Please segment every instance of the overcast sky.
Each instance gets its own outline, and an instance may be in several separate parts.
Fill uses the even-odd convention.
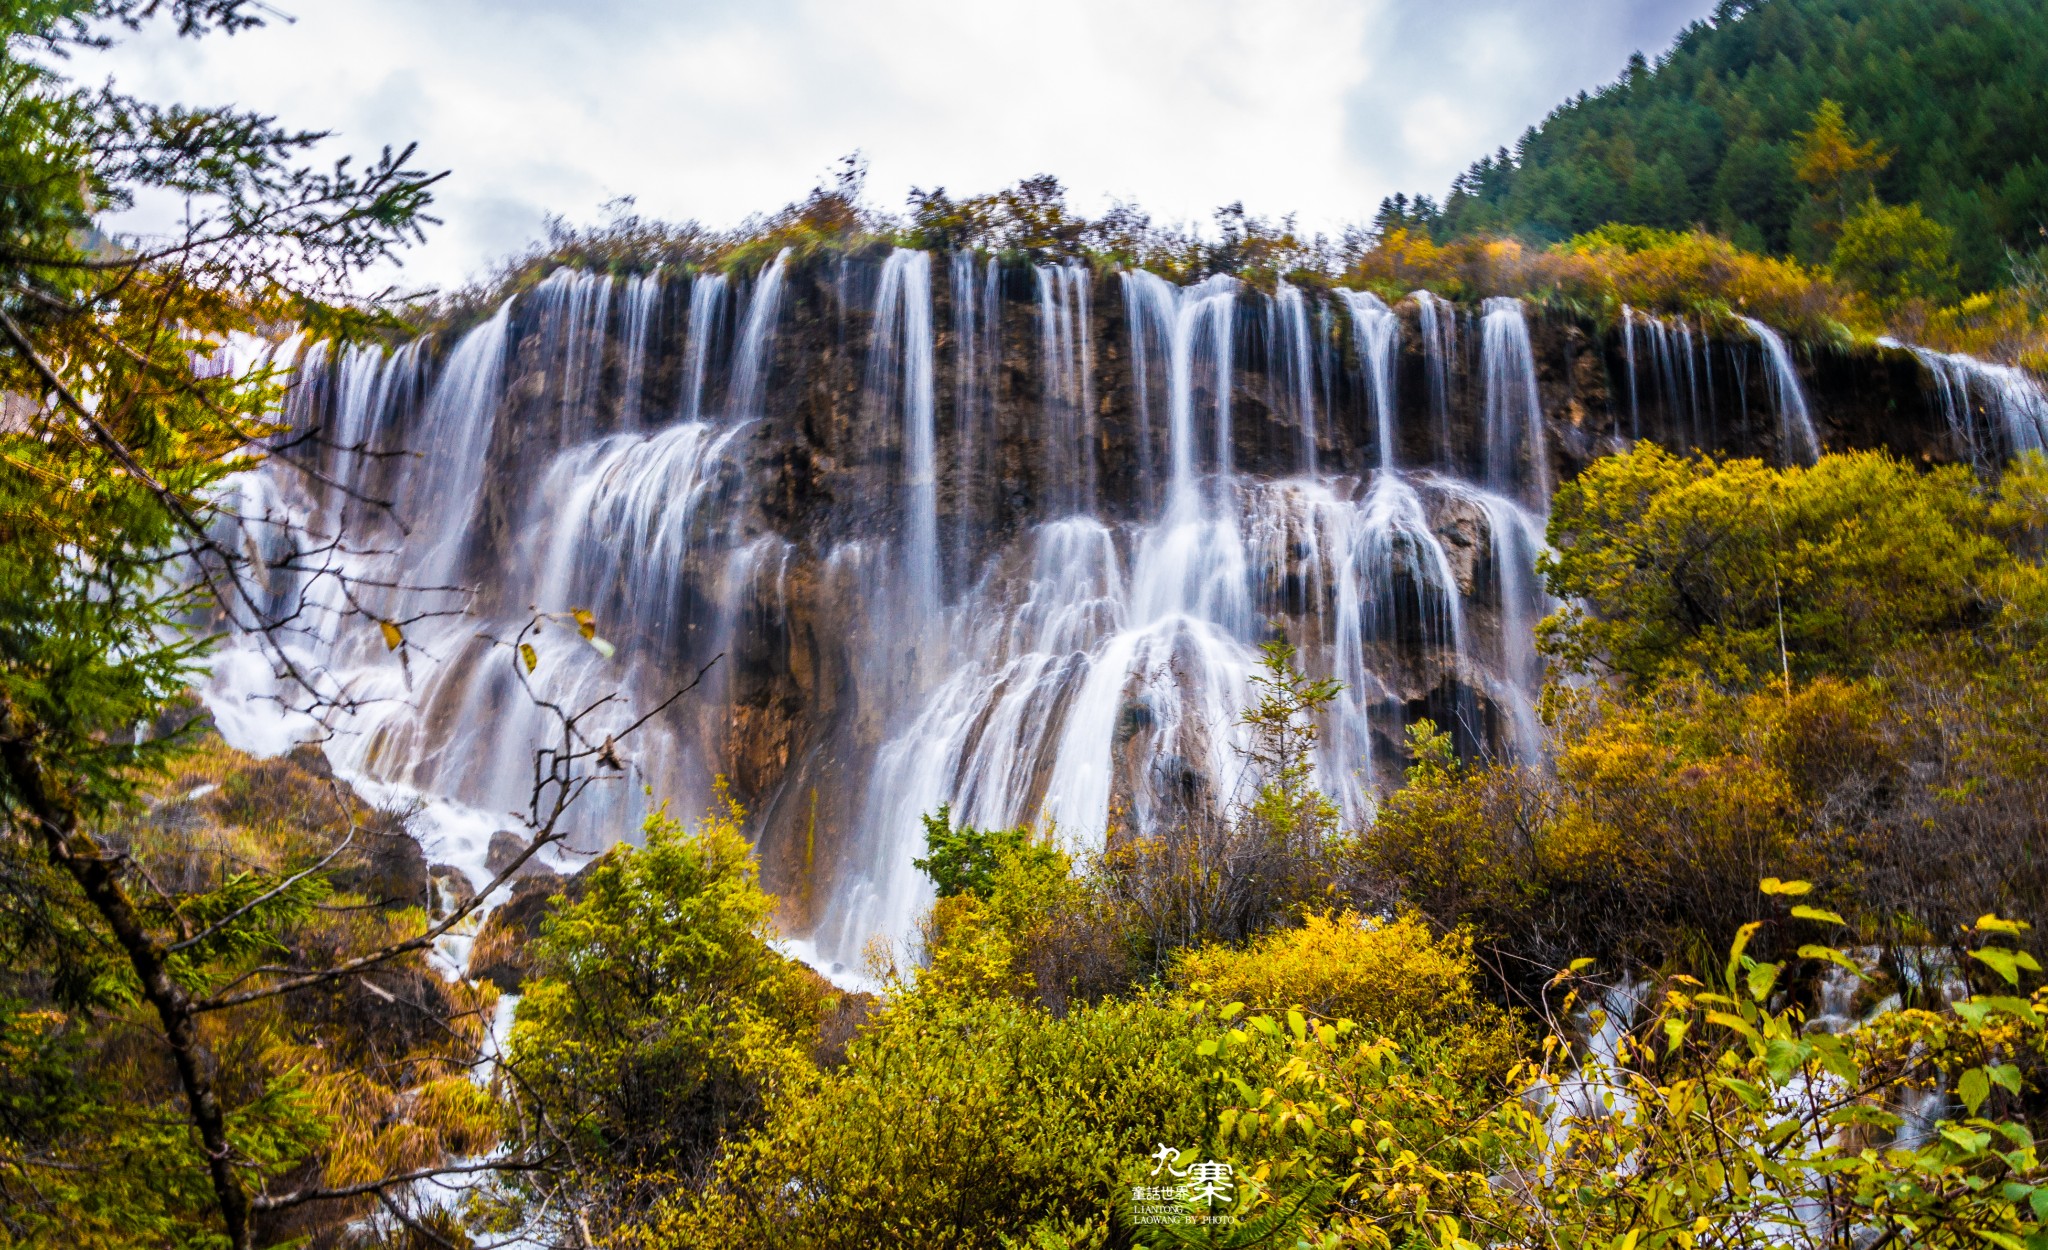
[[[420,163],[450,171],[435,212],[446,221],[407,262],[408,283],[458,284],[537,237],[549,212],[591,222],[610,198],[632,195],[644,214],[724,226],[802,196],[839,157],[858,148],[870,164],[868,199],[894,210],[912,184],[974,194],[1044,171],[1060,177],[1083,212],[1118,198],[1143,204],[1158,221],[1206,221],[1214,206],[1240,199],[1257,215],[1298,213],[1305,226],[1329,230],[1368,218],[1380,197],[1398,190],[1439,194],[1469,161],[1515,138],[1563,97],[1614,79],[1634,49],[1655,56],[1685,24],[1712,10],[1709,0],[784,0],[272,0],[294,19],[226,40],[180,41],[157,31],[72,67],[89,81],[111,72],[128,91],[163,101],[240,104],[339,135],[335,152],[418,141]]]

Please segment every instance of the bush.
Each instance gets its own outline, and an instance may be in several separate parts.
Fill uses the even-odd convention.
[[[1460,1052],[1458,1067],[1465,1076],[1501,1075],[1523,1054],[1523,1040],[1509,1015],[1484,997],[1469,932],[1454,932],[1440,937],[1413,914],[1379,921],[1349,912],[1308,915],[1300,928],[1272,932],[1241,947],[1210,945],[1181,952],[1171,965],[1170,980],[1180,991],[1220,1004],[1241,1003],[1255,1012],[1282,1013],[1291,1007],[1323,1019],[1349,1018],[1375,1034],[1402,1038],[1453,1037]]]
[[[804,1079],[825,996],[816,977],[769,947],[771,899],[759,888],[737,805],[726,800],[691,831],[661,812],[648,819],[643,847],[617,846],[583,873],[583,894],[573,903],[558,898],[532,950],[533,973],[517,1010],[507,1065],[525,1133],[518,1149],[553,1166],[547,1178],[610,1219],[635,1208],[647,1194],[706,1169],[723,1139],[759,1120],[768,1095],[781,1084]]]
[[[1114,1001],[1075,1010],[1062,1019],[1019,1001],[918,992],[898,1000],[850,1047],[845,1067],[776,1099],[768,1124],[724,1157],[715,1182],[700,1194],[677,1194],[650,1222],[640,1244],[660,1248],[774,1246],[795,1250],[867,1250],[876,1246],[995,1250],[1040,1229],[1065,1228],[1082,1244],[1103,1245],[1118,1188],[1159,1142],[1205,1142],[1222,1096],[1198,1047],[1215,1032],[1213,1022],[1187,1011],[1143,1001]]]
[[[1829,263],[1832,275],[1874,301],[1880,309],[1891,310],[1910,298],[1936,299],[1952,295],[1959,272],[1950,257],[1953,230],[1925,216],[1918,203],[1889,207],[1873,197],[1843,223]]]

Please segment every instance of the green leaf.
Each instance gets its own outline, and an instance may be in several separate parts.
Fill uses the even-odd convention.
[[[1969,951],[1970,956],[1989,967],[2010,984],[2017,985],[2020,970],[2037,972],[2041,970],[2038,962],[2028,952],[1992,947],[1984,947]]]
[[[598,652],[605,659],[613,658],[616,652],[616,646],[605,639],[589,635],[586,640],[592,648]]]
[[[1769,995],[1782,968],[1782,963],[1759,962],[1752,965],[1747,972],[1747,985],[1752,998],[1759,1002],[1764,1001]]]
[[[1991,1081],[2015,1095],[2021,1094],[2022,1080],[2020,1069],[2015,1065],[2007,1063],[1987,1066],[1986,1071]]]
[[[1983,1068],[1971,1068],[1964,1073],[1958,1082],[1958,1093],[1970,1114],[1974,1116],[1987,1097],[1990,1089],[1990,1080]]]

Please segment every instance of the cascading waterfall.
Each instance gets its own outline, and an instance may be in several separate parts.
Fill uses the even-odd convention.
[[[1780,452],[1789,460],[1796,458],[1810,464],[1817,460],[1822,450],[1798,374],[1783,338],[1772,328],[1752,318],[1740,316],[1741,321],[1763,346],[1777,415]]]
[[[598,425],[597,410],[610,323],[614,278],[608,274],[597,275],[565,268],[557,270],[535,289],[547,356],[563,360],[559,386],[559,439],[569,441],[586,436]]]
[[[1276,294],[1269,306],[1268,343],[1277,367],[1274,371],[1275,388],[1299,428],[1301,440],[1301,471],[1311,476],[1317,472],[1319,456],[1315,392],[1316,372],[1314,363],[1317,343],[1311,335],[1306,299],[1301,289],[1283,280],[1277,283]]]
[[[1625,370],[1630,418],[1631,438],[1639,440],[1641,436],[1640,412],[1637,377],[1635,334],[1635,311],[1625,302],[1622,306],[1622,318]]]
[[[1351,314],[1361,370],[1364,374],[1375,428],[1378,457],[1376,467],[1385,472],[1395,466],[1397,413],[1394,389],[1394,361],[1399,339],[1399,319],[1380,298],[1369,292],[1345,290],[1341,293]]]
[[[1547,506],[1550,483],[1534,357],[1523,307],[1519,299],[1496,297],[1485,301],[1482,325],[1482,371],[1484,380],[1485,478],[1490,489],[1503,495],[1520,491]]]
[[[468,865],[531,782],[533,750],[549,730],[504,645],[530,617],[588,608],[618,653],[608,658],[555,616],[535,633],[534,693],[565,708],[615,696],[590,727],[612,733],[715,655],[725,657],[701,689],[634,735],[625,784],[597,790],[572,821],[585,849],[628,835],[647,807],[643,787],[691,812],[778,702],[802,696],[833,709],[768,745],[776,786],[848,786],[802,927],[806,952],[843,977],[871,936],[907,945],[929,897],[919,817],[945,803],[977,826],[1040,825],[1082,853],[1194,814],[1226,816],[1245,782],[1243,715],[1262,640],[1284,632],[1308,671],[1343,683],[1325,724],[1317,775],[1351,821],[1366,820],[1397,761],[1402,727],[1425,708],[1472,746],[1488,739],[1526,759],[1542,751],[1530,710],[1542,670],[1527,634],[1547,607],[1533,573],[1548,482],[1533,357],[1519,303],[1489,304],[1482,328],[1486,487],[1398,465],[1399,315],[1373,296],[1344,292],[1364,377],[1349,391],[1373,437],[1354,450],[1333,401],[1330,302],[1284,286],[1264,309],[1230,276],[1180,287],[1146,271],[1119,276],[1129,354],[1104,370],[1104,405],[1125,404],[1135,463],[1082,470],[1115,439],[1099,437],[1087,270],[1061,263],[1013,273],[1011,317],[1039,313],[1023,354],[1040,387],[997,387],[1004,278],[993,258],[946,257],[947,334],[934,325],[930,255],[899,248],[863,274],[844,265],[823,296],[874,293],[835,393],[859,396],[853,432],[802,461],[785,398],[822,394],[775,338],[794,262],[781,254],[744,287],[716,274],[692,274],[682,332],[660,325],[659,274],[616,281],[559,272],[464,336],[421,389],[431,352],[307,351],[294,413],[322,414],[332,441],[379,454],[333,454],[352,491],[390,472],[399,534],[391,556],[351,556],[358,574],[411,584],[478,585],[470,616],[411,622],[401,654],[332,606],[328,635],[307,642],[305,665],[361,699],[333,724],[328,753],[350,779],[460,800],[474,815],[437,835],[429,856]],[[1247,308],[1266,317],[1269,408],[1300,446],[1232,426],[1237,334]],[[1456,310],[1416,296],[1431,413],[1449,466]],[[823,529],[789,521],[793,484],[749,478],[785,460],[818,477]],[[325,497],[296,501],[264,472],[247,478],[246,511],[332,511]],[[260,684],[243,671],[214,692],[224,728],[258,714],[229,696]],[[430,598],[414,590],[379,612],[408,622]],[[676,379],[677,399],[648,402],[654,377]],[[764,821],[776,812],[773,792],[748,802]]]
[[[683,380],[679,416],[686,423],[703,419],[705,394],[711,360],[719,344],[722,319],[730,282],[725,274],[699,274],[692,281],[685,331],[687,336],[683,364]]]
[[[628,281],[624,301],[623,353],[624,359],[618,426],[625,430],[635,430],[641,427],[647,351],[662,287],[661,275],[658,268],[650,273],[632,276]]]
[[[512,301],[508,300],[482,325],[465,336],[452,353],[426,401],[419,422],[415,444],[454,452],[429,458],[412,473],[403,476],[391,497],[395,514],[422,538],[422,545],[407,544],[403,571],[414,586],[450,586],[461,575],[485,481],[486,459],[502,391]]]
[[[977,254],[958,250],[950,257],[948,285],[951,306],[955,388],[953,417],[956,433],[956,522],[953,538],[955,564],[967,579],[973,537],[978,520],[971,505],[977,494],[975,486],[994,437],[991,386],[997,355],[995,281],[996,264],[988,259],[986,283],[977,274]]]
[[[1885,345],[1910,349],[1932,379],[1943,417],[1961,449],[1980,467],[1993,468],[2024,452],[2048,450],[2048,392],[2034,375],[2019,367],[1993,364],[1967,355],[1946,353],[1881,339]]]
[[[1096,498],[1096,465],[1090,336],[1090,276],[1087,267],[1076,261],[1057,265],[1040,265],[1036,269],[1043,397],[1046,425],[1046,478],[1054,516],[1091,512]]]
[[[768,341],[776,327],[790,250],[784,247],[757,278],[749,298],[746,315],[736,351],[726,415],[731,420],[752,420],[761,416],[765,387]]]
[[[869,388],[884,412],[899,410],[903,454],[904,540],[899,562],[906,593],[906,607],[918,614],[912,621],[926,622],[941,602],[937,532],[936,422],[930,255],[920,250],[895,248],[883,265],[877,299],[869,367]]]
[[[1439,461],[1442,467],[1450,468],[1454,457],[1451,423],[1453,362],[1456,358],[1458,313],[1453,304],[1426,290],[1416,290],[1412,295],[1418,307],[1418,323],[1423,343],[1432,419],[1437,435]]]

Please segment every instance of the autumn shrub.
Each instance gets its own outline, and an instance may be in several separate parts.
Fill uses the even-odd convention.
[[[539,1212],[587,1207],[601,1226],[618,1221],[659,1191],[702,1174],[725,1138],[759,1121],[775,1088],[805,1078],[825,996],[816,977],[770,947],[772,899],[760,889],[749,846],[739,831],[743,813],[721,793],[717,804],[689,830],[662,811],[648,819],[641,847],[621,844],[583,872],[579,898],[560,904],[542,924],[511,1035],[505,1083],[519,1117],[518,1153],[538,1170],[513,1193]]]
[[[1312,1245],[1338,1247],[1537,1245],[1575,1248],[1891,1244],[2019,1249],[2039,1244],[2048,1210],[2048,1172],[2039,1155],[2041,1057],[2048,1052],[2048,991],[2026,996],[2015,987],[2038,964],[2004,944],[2018,925],[1986,915],[1973,932],[1971,953],[1987,972],[1988,990],[1938,1009],[1882,1007],[1845,1033],[1788,1001],[1782,991],[1795,966],[1821,964],[1861,975],[1844,951],[1807,939],[1840,927],[1828,911],[1800,904],[1780,921],[1744,924],[1710,980],[1672,976],[1642,998],[1650,1009],[1639,1018],[1598,983],[1561,975],[1551,987],[1552,1020],[1571,1020],[1583,1005],[1613,1027],[1607,1049],[1586,1050],[1582,1034],[1561,1027],[1511,1080],[1526,1096],[1488,1101],[1444,1077],[1428,1044],[1405,1047],[1347,1020],[1304,1029],[1257,1017],[1226,1033],[1222,1047],[1280,1039],[1286,1048],[1219,1118],[1218,1148],[1259,1185],[1238,1207],[1245,1217],[1284,1212],[1286,1230]],[[1750,949],[1764,928],[1785,929],[1795,961],[1759,959]],[[1765,883],[1795,893],[1804,883]]]
[[[1555,496],[1543,569],[1552,592],[1569,605],[1539,628],[1543,647],[1571,671],[1611,674],[1640,687],[1673,672],[1696,672],[1731,688],[1785,676],[1866,673],[1884,650],[1942,630],[1966,629],[1986,619],[1985,580],[2013,562],[1993,524],[1993,500],[1969,469],[1953,465],[1925,472],[1881,452],[1832,455],[1809,467],[1772,468],[1759,461],[1680,457],[1646,443],[1628,453],[1599,460]]]
[[[1159,1142],[1204,1142],[1223,1094],[1200,1047],[1215,1031],[1214,1020],[1184,1008],[1125,998],[1077,1008],[1061,1019],[1016,999],[962,996],[925,987],[897,998],[850,1047],[843,1067],[777,1095],[766,1124],[723,1156],[714,1181],[700,1192],[675,1194],[651,1219],[635,1244],[674,1248],[773,1245],[793,1250],[1004,1247],[1038,1229],[1064,1229],[1084,1245],[1105,1245],[1118,1188]]]
[[[1310,914],[1299,927],[1274,931],[1241,946],[1209,945],[1180,952],[1171,964],[1170,981],[1181,993],[1217,1004],[1241,1003],[1250,1010],[1274,1014],[1295,1008],[1322,1019],[1348,1018],[1369,1030],[1392,1037],[1432,1036],[1451,1039],[1459,1071],[1469,1078],[1502,1074],[1522,1055],[1525,1041],[1512,1018],[1488,998],[1469,933],[1458,931],[1440,935],[1414,914],[1378,920],[1349,911]]]

